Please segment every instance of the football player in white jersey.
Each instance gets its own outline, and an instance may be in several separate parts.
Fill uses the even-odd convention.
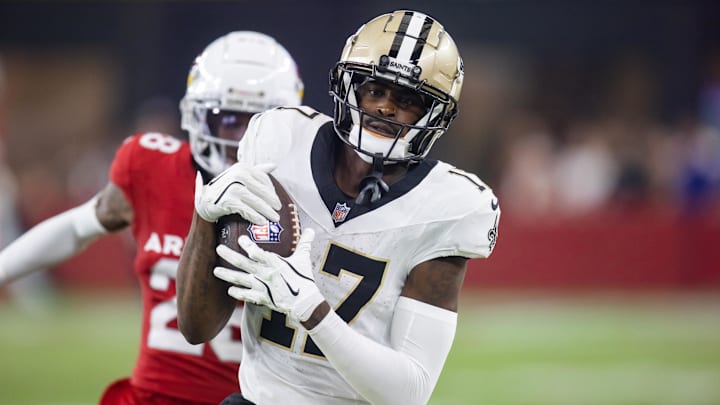
[[[255,116],[238,148],[238,162],[207,185],[196,184],[195,215],[178,270],[178,328],[192,344],[210,340],[231,314],[235,299],[246,302],[242,328],[243,362],[239,372],[243,395],[225,400],[230,404],[424,404],[429,400],[454,339],[459,296],[468,259],[489,257],[496,241],[500,210],[492,190],[474,175],[425,156],[456,116],[463,77],[463,64],[453,39],[435,19],[417,11],[397,11],[372,19],[348,39],[339,61],[331,73],[331,93],[336,105],[333,119],[308,107],[281,107]],[[286,259],[262,249],[244,235],[238,240],[247,257],[224,246],[216,246],[213,223],[224,214],[238,213],[256,225],[278,220],[279,201],[270,182],[268,172],[280,182],[295,202],[303,231],[294,253]],[[242,271],[214,266],[217,254]]]

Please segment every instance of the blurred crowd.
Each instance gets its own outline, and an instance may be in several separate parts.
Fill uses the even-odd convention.
[[[696,117],[688,117],[672,126],[653,121],[634,122],[617,117],[571,120],[561,133],[555,132],[537,115],[525,115],[508,124],[501,149],[503,156],[500,160],[496,187],[507,209],[518,215],[531,216],[551,214],[556,215],[577,215],[604,208],[611,202],[622,205],[655,204],[672,205],[684,210],[704,211],[716,205],[720,198],[720,128]]]
[[[585,94],[559,101],[553,99],[553,93],[562,90],[563,84],[532,76],[518,67],[517,61],[500,64],[491,70],[481,56],[466,63],[469,80],[491,82],[495,88],[469,83],[470,96],[464,98],[461,113],[452,136],[463,137],[464,141],[453,145],[447,140],[438,143],[446,157],[477,173],[491,185],[500,197],[504,211],[514,219],[566,218],[612,209],[633,209],[664,208],[685,214],[720,215],[720,57],[708,64],[702,86],[697,92],[697,103],[679,114],[662,114],[660,110],[659,87],[652,65],[639,58],[616,62],[609,73],[591,72],[585,76],[589,81],[609,76],[600,86],[599,95],[589,83]],[[483,69],[471,68],[472,61]]]

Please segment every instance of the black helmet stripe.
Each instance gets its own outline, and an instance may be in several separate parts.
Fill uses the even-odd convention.
[[[417,12],[408,11],[404,14],[395,36],[388,56],[407,60],[413,63],[417,63],[430,32],[431,28],[435,21],[428,16]]]
[[[393,41],[389,55],[391,57],[396,58],[397,56],[408,28],[413,12],[407,12],[404,14]]]
[[[422,25],[421,31],[411,57],[411,61],[416,64],[419,59],[429,34],[431,28],[434,22],[430,17],[426,17]]]

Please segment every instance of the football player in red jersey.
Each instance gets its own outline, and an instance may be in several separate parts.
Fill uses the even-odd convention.
[[[193,215],[193,193],[197,172],[206,181],[217,175],[235,161],[238,140],[242,138],[252,114],[283,105],[300,105],[303,93],[303,85],[292,56],[271,37],[257,32],[237,31],[223,36],[210,43],[196,59],[189,73],[186,93],[180,104],[182,128],[188,132],[190,143],[162,133],[141,133],[127,138],[118,150],[110,170],[110,182],[89,202],[44,221],[28,231],[0,253],[0,285],[37,270],[46,269],[78,253],[99,237],[130,226],[136,243],[135,272],[142,290],[143,312],[139,355],[131,377],[120,380],[107,387],[100,404],[216,404],[238,389],[238,367],[242,353],[239,331],[242,306],[237,306],[229,321],[210,342],[197,345],[189,344],[175,326],[177,316],[175,282],[178,261]]]

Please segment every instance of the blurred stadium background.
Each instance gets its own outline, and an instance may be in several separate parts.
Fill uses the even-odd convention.
[[[106,183],[109,164],[122,138],[139,130],[161,130],[180,135],[177,108],[191,60],[210,40],[235,29],[259,30],[275,37],[295,56],[306,86],[306,103],[330,114],[326,77],[348,35],[372,16],[399,8],[415,8],[436,17],[454,35],[467,69],[460,116],[450,133],[437,144],[432,156],[451,161],[485,179],[498,193],[503,208],[498,245],[490,260],[473,262],[467,277],[458,337],[431,404],[589,404],[593,405],[720,404],[720,108],[720,2],[708,0],[546,1],[517,0],[373,1],[276,1],[269,3],[238,1],[4,1],[0,2],[0,247],[43,219],[86,200]],[[23,280],[0,292],[0,404],[93,404],[108,381],[129,374],[136,353],[140,305],[132,272],[133,249],[126,232],[101,241],[82,255],[43,275]]]

